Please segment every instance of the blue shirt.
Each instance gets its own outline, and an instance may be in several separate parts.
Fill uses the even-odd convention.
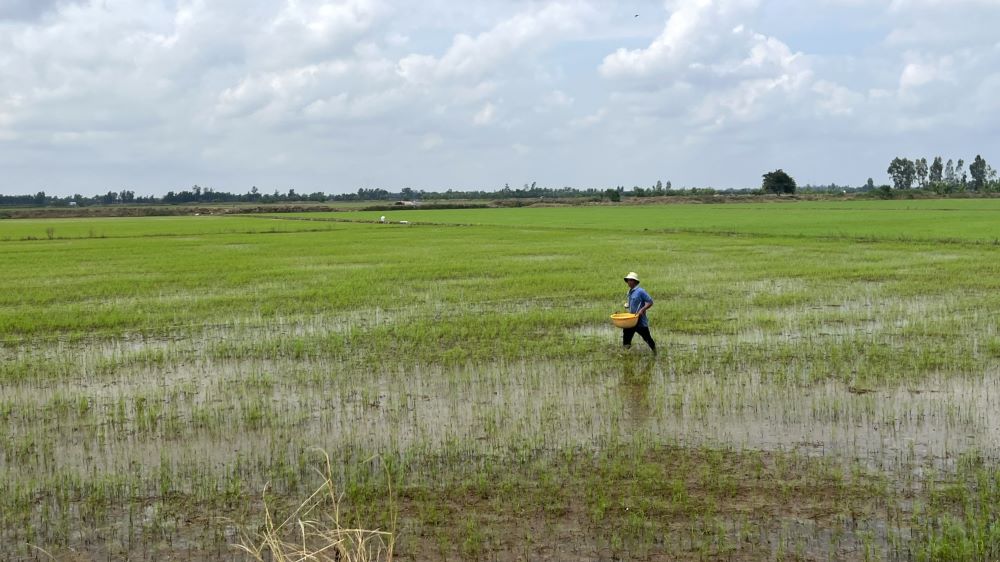
[[[629,290],[628,297],[628,306],[631,313],[636,313],[647,303],[653,304],[653,300],[645,290],[638,285],[634,288]],[[648,322],[647,314],[643,314],[639,319],[638,326],[648,327]]]

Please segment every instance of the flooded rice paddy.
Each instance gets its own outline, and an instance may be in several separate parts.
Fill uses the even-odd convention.
[[[455,445],[468,454],[496,454],[519,442],[534,449],[592,448],[608,441],[639,434],[650,441],[741,450],[793,451],[857,461],[873,467],[950,466],[961,454],[973,451],[992,457],[1000,455],[999,373],[994,369],[970,376],[933,375],[887,388],[790,373],[764,373],[754,366],[737,372],[683,372],[682,359],[723,345],[724,338],[692,343],[669,341],[658,358],[638,349],[626,354],[614,348],[618,333],[602,327],[583,332],[608,351],[609,359],[588,362],[520,360],[450,366],[426,365],[373,366],[359,374],[355,365],[316,360],[216,360],[200,357],[181,362],[139,366],[128,373],[97,378],[5,386],[0,392],[0,412],[15,435],[43,429],[53,456],[46,464],[48,470],[82,466],[99,471],[115,471],[117,460],[159,461],[164,440],[171,440],[174,456],[232,462],[243,448],[217,448],[220,437],[234,443],[260,442],[262,430],[294,431],[300,443],[335,449],[350,445],[403,455]],[[171,344],[130,342],[102,345],[104,353],[70,363],[87,371],[120,353],[160,358]],[[255,431],[231,433],[224,420],[242,420]],[[675,340],[666,332],[658,333],[662,340]],[[146,440],[118,438],[148,435]]]
[[[0,558],[18,560],[243,560],[233,544],[260,526],[264,500],[285,513],[316,488],[320,449],[329,453],[350,524],[394,530],[400,559],[990,559],[1000,545],[993,501],[1000,497],[1000,340],[997,333],[996,250],[990,245],[950,243],[945,253],[929,242],[735,238],[702,233],[626,235],[607,230],[489,227],[400,229],[338,223],[339,231],[233,231],[213,223],[202,236],[185,224],[185,243],[163,236],[138,240],[124,258],[121,238],[67,241],[8,241],[0,249],[11,287],[1,319],[5,331],[0,352],[0,418],[5,432],[0,457]],[[639,342],[627,353],[605,317],[622,303],[621,272],[639,268],[657,303],[650,316],[661,354],[654,356]]]

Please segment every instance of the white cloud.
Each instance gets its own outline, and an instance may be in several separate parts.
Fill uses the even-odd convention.
[[[420,142],[420,148],[425,151],[432,150],[442,145],[444,139],[439,135],[435,134],[431,133],[433,134],[428,134],[423,137]]]
[[[670,3],[670,15],[662,32],[648,47],[641,49],[619,49],[605,58],[599,70],[606,78],[645,77],[706,63],[728,47],[728,41],[721,32],[725,29],[733,29],[734,34],[743,34],[743,29],[739,19],[757,5],[757,0],[682,0]]]
[[[911,90],[932,82],[940,80],[950,80],[950,72],[949,68],[953,65],[950,57],[943,57],[939,59],[931,61],[918,61],[907,63],[903,69],[899,81],[899,88],[903,91]]]
[[[604,121],[608,111],[604,108],[601,109],[591,114],[582,116],[582,117],[572,119],[570,122],[570,126],[577,129],[588,128]]]
[[[397,32],[393,32],[386,35],[385,42],[389,45],[395,47],[406,46],[410,41],[410,37],[404,34]]]
[[[865,96],[841,85],[823,80],[817,80],[812,87],[818,98],[816,108],[818,113],[823,113],[833,116],[850,116],[854,114],[856,109],[860,109],[865,102]]]
[[[888,12],[893,19],[893,27],[887,35],[886,42],[889,46],[904,49],[932,50],[942,52],[946,49],[955,49],[972,46],[981,47],[985,44],[997,44],[997,26],[1000,21],[1000,3],[995,0],[892,0]]]
[[[821,108],[836,106],[821,98],[834,90],[826,87],[814,88],[814,73],[806,56],[793,50],[779,39],[752,31],[744,21],[752,15],[758,3],[751,0],[685,0],[675,2],[662,32],[645,48],[628,50],[620,49],[605,57],[599,68],[601,75],[614,84],[620,92],[632,91],[631,95],[617,98],[629,100],[630,106],[619,110],[631,113],[644,112],[661,118],[673,113],[690,135],[703,135],[708,132],[719,132],[734,124],[758,122],[770,118],[777,112],[787,111],[789,103],[802,99]],[[686,108],[683,114],[677,115],[676,107]],[[840,101],[846,99],[840,87]]]
[[[559,90],[553,90],[543,97],[541,104],[537,109],[543,111],[554,108],[567,108],[573,105],[574,99],[563,91]]]
[[[358,185],[477,187],[549,177],[552,185],[644,184],[660,175],[676,184],[729,185],[759,181],[760,167],[772,163],[793,170],[798,160],[816,170],[799,182],[863,180],[884,170],[883,153],[917,150],[1000,158],[994,132],[1000,124],[1000,41],[1000,3],[995,0],[820,0],[805,7],[797,0],[640,0],[636,10],[596,0],[485,0],[468,4],[429,0],[416,6],[395,0],[101,0],[11,0],[0,4],[0,163],[13,189],[94,192],[125,184],[160,192],[197,183],[231,190],[272,183],[301,190],[355,190]],[[839,165],[815,156],[840,150]]]
[[[493,123],[496,117],[496,106],[492,103],[488,102],[473,116],[473,124],[480,126],[488,125]]]
[[[268,61],[276,65],[328,59],[352,45],[372,28],[377,18],[383,15],[387,10],[379,0],[344,0],[334,3],[321,0],[285,0],[283,9],[271,20],[256,40],[255,55],[259,61]]]
[[[430,82],[457,78],[478,79],[485,75],[519,51],[534,49],[552,42],[568,32],[579,30],[584,11],[580,4],[552,3],[532,12],[522,12],[475,36],[462,33],[456,35],[447,51],[440,57],[418,54],[410,55],[399,61],[399,73],[409,81],[418,84],[426,84]]]

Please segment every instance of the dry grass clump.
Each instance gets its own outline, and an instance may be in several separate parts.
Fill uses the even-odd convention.
[[[342,527],[340,520],[340,498],[332,478],[332,470],[329,457],[325,452],[326,462],[325,472],[320,472],[325,481],[294,511],[277,526],[269,507],[264,501],[265,523],[253,537],[244,534],[234,547],[246,552],[254,560],[261,562],[388,562],[392,561],[395,539],[396,513],[391,500],[390,505],[392,530],[386,531]],[[388,492],[392,496],[391,483]]]

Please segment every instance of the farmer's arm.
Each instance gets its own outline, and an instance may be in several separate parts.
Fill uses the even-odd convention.
[[[647,295],[646,300],[642,307],[641,307],[637,313],[638,316],[642,316],[649,309],[653,306],[653,302],[652,298]]]

